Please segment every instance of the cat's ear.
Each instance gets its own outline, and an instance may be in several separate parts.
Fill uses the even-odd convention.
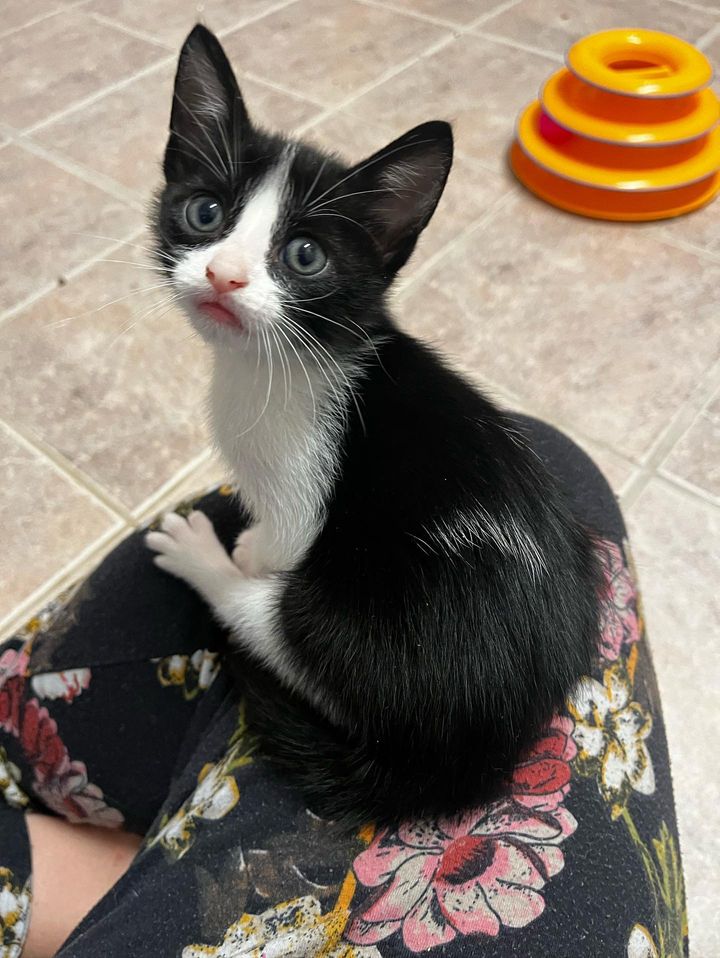
[[[453,152],[453,137],[450,125],[442,121],[432,121],[414,128],[366,160],[356,166],[352,181],[361,183],[363,214],[366,227],[376,240],[387,270],[391,274],[398,270],[410,256],[420,233],[427,225],[442,194],[452,164]]]
[[[249,124],[247,113],[231,66],[217,38],[199,23],[186,38],[180,53],[175,79],[170,126],[170,134],[165,154],[164,170],[167,181],[179,180],[193,170],[203,167],[216,176],[229,176],[236,149],[244,127]]]

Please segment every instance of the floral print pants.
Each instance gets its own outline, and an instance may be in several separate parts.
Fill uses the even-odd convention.
[[[142,848],[128,871],[73,932],[58,954],[64,958],[277,958],[406,958],[421,953],[446,958],[549,958],[679,958],[687,953],[687,925],[668,756],[657,689],[645,638],[642,612],[621,516],[608,486],[591,461],[565,437],[539,422],[517,417],[551,470],[565,486],[578,514],[600,534],[605,576],[602,646],[596,666],[517,767],[509,791],[502,799],[451,818],[404,822],[393,829],[366,828],[346,836],[305,808],[303,800],[262,760],[244,723],[242,698],[225,665],[226,637],[193,591],[155,567],[139,531],[117,547],[85,582],[61,595],[0,648],[0,958],[21,958],[32,902],[32,863],[24,821],[25,809],[61,816],[72,822],[127,829],[144,836]],[[231,490],[222,486],[177,508],[205,510],[228,548],[244,522]]]

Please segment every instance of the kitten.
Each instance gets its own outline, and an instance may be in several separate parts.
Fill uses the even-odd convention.
[[[229,63],[214,35],[197,25],[180,53],[155,231],[159,258],[195,328],[211,347],[214,363],[209,403],[212,428],[252,522],[229,557],[204,514],[171,515],[146,539],[158,565],[196,588],[243,650],[249,717],[268,754],[302,788],[313,810],[349,824],[455,811],[499,794],[517,759],[591,666],[598,634],[598,574],[591,536],[576,523],[559,491],[512,421],[426,347],[397,328],[386,307],[387,293],[439,201],[452,161],[452,130],[446,122],[425,122],[355,167],[297,141],[262,131],[251,122]]]

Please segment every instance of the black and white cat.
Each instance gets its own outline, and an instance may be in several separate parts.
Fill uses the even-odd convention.
[[[355,167],[297,141],[260,131],[250,120],[229,63],[214,35],[199,25],[191,32],[180,54],[164,168],[167,183],[158,201],[155,228],[159,258],[193,325],[213,350],[210,423],[252,522],[229,557],[204,514],[171,515],[146,539],[158,565],[196,588],[257,667],[262,693],[249,687],[249,718],[269,755],[304,789],[312,809],[348,823],[457,811],[498,794],[520,754],[591,666],[598,633],[598,573],[591,537],[573,518],[562,496],[512,421],[420,343],[395,327],[385,297],[436,207],[452,163],[452,132],[446,122],[423,123]]]

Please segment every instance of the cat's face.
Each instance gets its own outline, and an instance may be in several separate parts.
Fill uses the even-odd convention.
[[[273,342],[288,353],[321,347],[352,353],[386,322],[382,299],[399,268],[407,261],[442,192],[452,160],[452,137],[449,125],[439,122],[423,124],[353,168],[307,145],[263,132],[251,124],[230,66],[216,38],[198,25],[183,45],[177,72],[169,137],[164,164],[166,185],[158,201],[154,224],[159,258],[194,326],[205,339],[231,347],[256,339],[268,348]]]

